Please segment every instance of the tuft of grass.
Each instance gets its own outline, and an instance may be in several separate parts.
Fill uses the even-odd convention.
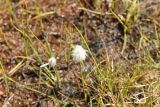
[[[17,28],[16,26],[15,29],[20,32],[23,36],[24,37],[24,41],[25,45],[24,43],[24,49],[27,56],[28,58],[29,54],[29,52],[30,50],[31,52],[30,47],[35,55],[36,55],[38,63],[42,63],[42,60],[39,54],[38,53],[37,49],[34,45],[31,38],[30,37],[25,31],[25,30]]]

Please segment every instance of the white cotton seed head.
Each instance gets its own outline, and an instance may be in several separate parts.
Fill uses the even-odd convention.
[[[56,61],[55,57],[51,57],[48,61],[50,67],[54,67],[56,65]]]
[[[76,45],[73,50],[72,53],[73,60],[76,62],[81,62],[85,60],[87,56],[87,52],[86,51],[82,46],[78,45]]]

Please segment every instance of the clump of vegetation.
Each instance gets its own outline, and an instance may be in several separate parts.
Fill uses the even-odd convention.
[[[160,64],[160,43],[159,39],[160,35],[160,4],[159,0],[149,1],[151,0],[32,0],[1,0],[0,3],[0,106],[7,107],[37,106],[46,107],[96,107],[113,107],[117,107],[121,106],[128,107],[156,107],[160,106],[160,70],[159,72]]]

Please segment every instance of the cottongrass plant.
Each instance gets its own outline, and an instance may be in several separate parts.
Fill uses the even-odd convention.
[[[83,63],[86,59],[88,55],[87,54],[87,50],[86,50],[80,45],[75,45],[74,49],[73,47],[72,56],[73,60],[75,63],[79,63],[80,65],[80,71],[84,71],[83,68],[85,68],[84,65],[84,63]]]
[[[52,81],[52,79],[55,80],[56,81],[56,85],[59,86],[60,75],[58,71],[57,71],[55,67],[57,63],[56,59],[53,55],[53,57],[49,58],[47,63],[41,65],[40,68],[40,76],[42,73],[41,69],[45,67],[49,66],[49,68],[53,68],[54,72],[55,72],[55,76],[51,73],[53,72],[49,72],[51,71],[47,68],[46,67],[44,71],[46,72],[45,73],[47,73],[44,75],[47,76],[47,78],[50,78],[49,80],[54,84],[54,81]],[[54,78],[52,78],[48,77],[46,74],[47,74],[48,74],[52,77],[56,77]],[[41,79],[40,78],[40,80],[41,80]],[[43,74],[44,74],[44,73],[43,73]]]
[[[85,88],[85,84],[86,84],[84,76],[86,75],[83,75],[84,71],[83,67],[84,68],[85,68],[84,65],[84,63],[83,63],[86,59],[88,55],[87,54],[87,50],[85,50],[82,46],[78,45],[74,45],[76,46],[74,47],[72,53],[72,57],[74,62],[80,64],[80,76],[76,75],[78,72],[73,72],[75,76],[76,77],[80,78],[82,81],[82,86],[84,90]]]

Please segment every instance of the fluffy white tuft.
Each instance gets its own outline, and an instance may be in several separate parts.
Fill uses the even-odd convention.
[[[51,57],[48,61],[50,67],[54,67],[56,65],[56,61],[55,57]]]
[[[56,65],[56,61],[55,57],[51,57],[48,61],[48,63],[46,63],[40,66],[40,68],[41,68],[45,67],[49,65],[50,67],[54,67]]]
[[[87,52],[82,46],[78,45],[76,45],[73,50],[72,53],[73,60],[76,62],[81,62],[85,60],[87,56]]]

